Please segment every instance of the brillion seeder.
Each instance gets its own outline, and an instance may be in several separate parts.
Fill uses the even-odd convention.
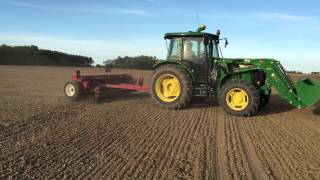
[[[64,87],[65,94],[69,99],[75,100],[79,98],[85,94],[93,94],[95,99],[99,100],[104,92],[105,92],[109,89],[122,89],[127,90],[133,92],[148,92],[149,88],[143,84],[144,78],[142,77],[136,79],[129,74],[111,74],[107,73],[106,75],[101,75],[81,76],[79,69],[72,78],[72,80],[67,82]]]
[[[225,47],[228,43],[226,38],[220,39],[220,30],[215,34],[203,32],[206,26],[201,26],[195,31],[171,33],[166,33],[164,38],[169,42],[167,60],[159,63],[154,66],[154,71],[150,85],[150,92],[148,87],[143,85],[143,78],[135,79],[127,74],[90,76],[81,76],[79,71],[73,80],[67,83],[64,88],[66,96],[72,99],[77,99],[81,94],[92,92],[96,98],[100,97],[102,92],[107,89],[126,89],[132,91],[149,92],[153,101],[161,107],[168,109],[180,109],[189,105],[195,97],[205,97],[218,99],[225,112],[237,116],[249,116],[253,115],[268,104],[271,94],[272,88],[276,89],[281,97],[293,106],[299,109],[309,107],[320,101],[320,81],[309,79],[300,80],[295,83],[293,82],[279,61],[273,59],[259,58],[255,59],[235,58],[223,58],[219,50],[219,42],[225,39]]]

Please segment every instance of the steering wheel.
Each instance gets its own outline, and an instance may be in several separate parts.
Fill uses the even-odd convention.
[[[181,59],[181,56],[179,55],[172,55],[168,58],[173,59],[177,59],[177,60]]]
[[[205,51],[201,51],[199,54],[199,57],[205,57],[206,54]]]

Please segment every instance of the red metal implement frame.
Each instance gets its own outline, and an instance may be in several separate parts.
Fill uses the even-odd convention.
[[[138,79],[133,78],[133,77],[128,74],[115,74],[99,75],[85,76],[81,76],[80,71],[77,71],[76,74],[71,79],[78,82],[82,92],[85,93],[94,93],[95,98],[100,98],[102,92],[108,89],[122,89],[129,90],[135,92],[147,92],[149,91],[149,87],[143,85],[144,81],[143,76]]]

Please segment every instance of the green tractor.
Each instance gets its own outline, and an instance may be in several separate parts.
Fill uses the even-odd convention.
[[[225,112],[237,116],[252,116],[260,109],[266,106],[269,102],[272,86],[276,89],[281,97],[297,108],[305,108],[313,105],[320,100],[320,82],[309,79],[299,80],[295,85],[282,66],[279,61],[271,59],[232,59],[219,57],[220,30],[215,34],[203,32],[206,27],[203,25],[193,32],[166,33],[164,38],[169,41],[167,60],[155,65],[155,68],[151,83],[150,94],[155,103],[164,108],[171,109],[180,109],[186,107],[195,97],[211,97],[219,100]],[[227,46],[226,38],[225,42]]]

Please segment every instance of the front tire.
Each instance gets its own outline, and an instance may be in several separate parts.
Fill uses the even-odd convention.
[[[192,96],[193,88],[192,81],[189,75],[182,69],[176,65],[170,64],[168,65],[163,65],[156,69],[153,75],[151,82],[152,87],[150,92],[152,100],[158,105],[163,108],[170,109],[181,109],[185,107],[190,103]]]
[[[259,106],[260,96],[259,90],[253,85],[250,84],[245,81],[239,80],[230,80],[223,85],[220,100],[220,102],[225,112],[232,115],[239,116],[251,116],[257,112]]]

